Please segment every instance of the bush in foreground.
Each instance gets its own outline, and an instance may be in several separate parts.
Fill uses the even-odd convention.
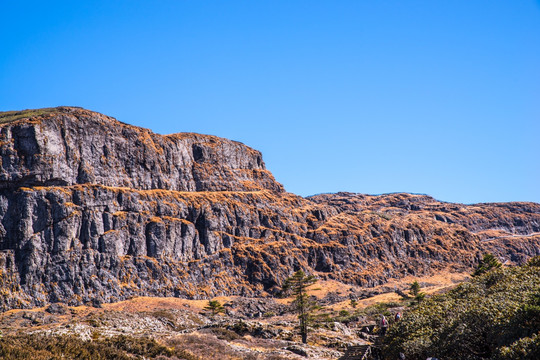
[[[0,339],[0,358],[7,360],[29,359],[36,360],[65,359],[87,359],[97,360],[104,359],[127,360],[137,358],[158,359],[175,359],[198,360],[184,351],[166,347],[151,339],[120,336],[90,341],[86,341],[74,336],[48,336],[33,334],[21,334],[19,335],[8,335]]]
[[[390,329],[385,339],[385,352],[390,360],[398,357],[399,352],[404,352],[408,359],[425,359],[431,356],[450,360],[455,359],[471,360],[488,359],[536,359],[538,354],[540,323],[540,272],[539,261],[535,257],[527,265],[510,268],[496,268],[475,277],[470,282],[464,283],[446,294],[435,296],[421,303],[405,315],[402,320]]]

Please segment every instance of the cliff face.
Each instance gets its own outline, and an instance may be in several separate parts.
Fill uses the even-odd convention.
[[[484,251],[490,251],[509,261],[521,262],[540,251],[540,204],[529,203],[460,205],[439,202],[427,196],[404,194],[373,196],[343,193],[320,195],[305,199],[285,192],[265,168],[260,153],[239,143],[215,137],[193,134],[159,135],[83,109],[59,108],[0,117],[0,182],[0,308],[27,307],[58,301],[74,304],[115,301],[138,295],[183,296],[198,298],[222,294],[259,295],[274,291],[291,272],[301,268],[320,277],[365,286],[380,285],[389,279],[412,274],[421,275],[444,269],[469,270]]]
[[[265,189],[276,191],[283,191],[282,187],[266,169],[260,153],[240,143],[216,137],[196,134],[179,134],[162,136],[145,129],[127,125],[107,116],[82,109],[62,107],[42,115],[34,116],[27,120],[6,122],[2,127],[0,135],[0,151],[2,158],[0,173],[0,187],[67,185],[90,183],[116,187],[127,187],[137,189],[163,189],[181,191],[247,191]]]

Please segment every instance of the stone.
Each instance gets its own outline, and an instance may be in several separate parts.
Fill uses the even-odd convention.
[[[485,252],[492,252],[504,263],[521,263],[540,253],[540,205],[526,202],[464,205],[440,202],[426,195],[392,194],[374,196],[348,193],[323,194],[305,198],[286,192],[265,167],[260,153],[240,143],[207,135],[191,134],[159,135],[84,109],[62,107],[45,111],[24,111],[16,120],[0,114],[0,287],[5,295],[0,298],[0,309],[27,308],[55,303],[99,305],[140,296],[171,296],[201,299],[224,295],[269,296],[278,294],[283,280],[299,269],[327,280],[369,288],[386,283],[390,279],[433,274],[442,271],[470,271]],[[264,303],[246,303],[239,316],[263,316],[267,312],[282,313],[281,308]]]
[[[286,348],[286,349],[296,354],[301,356],[308,357],[308,351],[301,346],[299,345],[291,345]]]
[[[64,304],[60,303],[53,303],[47,307],[45,311],[52,314],[58,314],[62,315],[67,313],[68,311],[68,309]]]

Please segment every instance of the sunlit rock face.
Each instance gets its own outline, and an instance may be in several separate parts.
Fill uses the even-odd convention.
[[[98,113],[76,108],[58,108],[46,114],[3,124],[0,136],[2,159],[0,170],[0,187],[25,186],[71,185],[91,183],[114,187],[126,187],[140,190],[161,189],[180,191],[247,191],[260,190],[283,191],[282,187],[266,169],[260,153],[238,142],[211,136],[187,133],[164,136],[153,133],[149,130],[128,125]]]
[[[63,107],[0,114],[0,305],[4,309],[41,305],[52,302],[75,304],[118,301],[137,295],[174,296],[197,298],[219,295],[263,296],[276,291],[283,280],[298,268],[320,277],[368,287],[385,283],[388,279],[446,271],[469,271],[481,255],[488,251],[511,263],[520,263],[540,252],[540,205],[533,203],[484,204],[468,205],[444,203],[425,195],[395,194],[375,196],[345,193],[327,194],[304,198],[286,192],[265,167],[260,153],[240,143],[212,136],[189,134],[160,135],[122,123],[101,114],[78,108]]]

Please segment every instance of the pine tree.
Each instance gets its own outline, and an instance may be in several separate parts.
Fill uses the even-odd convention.
[[[483,274],[493,269],[499,268],[503,265],[491,254],[487,252],[480,261],[472,276],[478,276]]]
[[[419,283],[415,280],[410,286],[410,292],[414,297],[414,301],[415,299],[416,303],[419,303],[425,299],[426,294],[420,291],[421,289],[421,287]]]
[[[420,292],[420,288],[421,288],[420,284],[415,280],[410,286],[410,292],[412,295],[416,297]]]
[[[283,285],[283,292],[292,294],[295,298],[293,305],[298,315],[300,332],[303,344],[307,343],[308,327],[309,324],[312,320],[314,312],[320,308],[316,301],[309,296],[307,292],[307,288],[317,282],[317,279],[311,275],[307,276],[302,270],[299,270],[290,277],[286,279]]]
[[[225,310],[223,306],[219,301],[215,300],[209,300],[207,306],[204,307],[204,310],[211,312],[212,316],[214,316],[220,313],[223,313]]]

